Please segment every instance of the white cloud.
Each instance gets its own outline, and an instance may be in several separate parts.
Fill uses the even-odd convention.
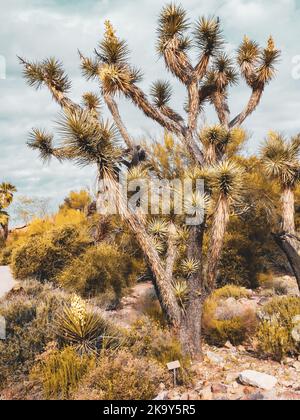
[[[152,80],[163,77],[170,78],[169,74],[165,73],[162,61],[158,59],[155,49],[155,32],[157,17],[162,5],[161,0],[106,0],[99,1],[85,0],[47,0],[12,0],[1,9],[2,23],[0,27],[0,52],[7,60],[7,81],[0,80],[1,99],[0,108],[0,179],[7,179],[16,183],[22,194],[50,196],[59,201],[68,190],[91,184],[95,177],[94,168],[79,169],[71,165],[61,165],[54,162],[48,167],[44,167],[35,154],[26,147],[28,132],[32,126],[52,128],[59,109],[50,99],[47,91],[36,92],[25,85],[20,67],[16,58],[17,54],[33,59],[38,59],[53,55],[62,60],[73,81],[72,97],[78,100],[83,91],[97,89],[97,85],[84,82],[80,77],[77,48],[90,55],[99,40],[105,19],[110,18],[121,36],[127,39],[132,53],[132,62],[143,70],[145,75],[142,85],[147,91]],[[299,114],[299,82],[292,79],[292,56],[300,54],[299,43],[300,36],[299,21],[299,11],[295,0],[202,0],[181,0],[182,4],[189,12],[191,18],[206,14],[215,14],[221,18],[230,50],[234,50],[245,33],[263,43],[272,32],[283,53],[278,79],[267,88],[260,107],[245,126],[254,134],[248,148],[251,152],[255,151],[259,142],[271,128],[293,134],[300,131]],[[157,135],[161,132],[158,126],[145,118],[128,102],[121,100],[121,110],[133,135],[140,136],[145,134]],[[233,114],[240,111],[248,99],[249,91],[243,84],[240,88],[233,90],[230,102]],[[181,112],[184,95],[183,88],[171,79],[174,87],[174,106]],[[207,120],[215,122],[215,115],[208,109]]]

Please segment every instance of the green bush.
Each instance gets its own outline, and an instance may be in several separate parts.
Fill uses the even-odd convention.
[[[261,320],[257,333],[258,349],[266,355],[280,361],[285,356],[288,354],[300,354],[299,342],[298,344],[293,340],[292,333],[294,326],[293,321],[295,317],[300,315],[300,298],[296,297],[275,297],[267,304],[266,304],[260,314]]]
[[[40,357],[38,362],[31,371],[31,378],[42,386],[43,392],[43,397],[46,399],[57,399],[61,400],[69,398],[71,393],[75,391],[84,375],[89,371],[95,367],[95,360],[93,357],[85,356],[79,356],[74,349],[70,347],[67,347],[61,351],[55,349],[51,350]]]
[[[112,290],[114,292],[116,299],[120,298],[124,289],[130,285],[134,267],[130,257],[123,253],[116,246],[103,242],[96,247],[92,247],[86,250],[80,257],[73,259],[69,265],[58,275],[57,279],[59,284],[68,290],[74,291],[84,296],[94,296],[100,293],[104,293]]]
[[[18,242],[12,253],[12,261],[11,265],[14,275],[18,279],[25,279],[29,277],[33,277],[41,281],[54,280],[57,274],[70,262],[72,258],[79,256],[86,248],[89,244],[89,240],[87,236],[83,234],[78,225],[65,225],[38,235],[29,235],[24,237],[22,241]]]
[[[168,376],[163,368],[154,361],[150,361],[144,358],[137,358],[127,351],[123,350],[112,355],[103,355],[99,360],[95,369],[90,372],[82,382],[74,396],[74,399],[83,400],[151,400],[156,396],[161,382],[168,382]]]

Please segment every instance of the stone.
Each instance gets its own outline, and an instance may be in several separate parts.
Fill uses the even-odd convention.
[[[213,400],[213,394],[211,390],[211,387],[207,387],[205,388],[201,391],[199,395],[200,395],[200,399],[203,400],[209,401]]]
[[[224,363],[224,361],[223,357],[220,356],[215,353],[208,351],[207,354],[206,353],[208,359],[211,363],[218,364],[218,365]]]
[[[248,385],[268,391],[272,390],[276,385],[278,381],[277,380],[274,376],[269,375],[262,373],[256,371],[246,370],[239,375],[239,379],[242,384],[247,385]]]
[[[300,343],[300,324],[297,324],[295,328],[293,329],[291,334],[293,339],[296,343]]]
[[[165,391],[166,387],[164,383],[160,383],[159,386],[159,391],[161,392]]]
[[[237,384],[236,381],[238,379],[239,375],[238,373],[233,373],[229,372],[226,376],[225,380],[226,384],[230,384],[233,383]]]
[[[295,368],[297,372],[300,372],[300,362],[299,361],[295,361],[297,362],[294,362],[292,366],[293,366],[294,370]]]
[[[222,384],[218,383],[220,384],[213,384],[211,388],[212,392],[218,394],[226,394],[228,390],[228,387],[226,385]]]
[[[180,396],[177,390],[172,390],[168,392],[167,395],[167,399],[170,400],[180,400]]]
[[[224,346],[226,348],[232,350],[230,349],[235,349],[235,348],[231,343],[230,341],[227,341]]]
[[[192,401],[196,401],[200,400],[200,397],[198,392],[194,391],[190,391],[186,393],[181,397],[181,400]],[[185,398],[182,397],[185,396]]]
[[[153,399],[155,400],[168,400],[168,391],[163,391],[159,393],[156,398]]]
[[[291,392],[285,392],[281,394],[280,395],[279,399],[282,400],[300,400],[300,394],[295,393]]]

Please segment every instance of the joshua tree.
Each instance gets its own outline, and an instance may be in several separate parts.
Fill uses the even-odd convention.
[[[275,240],[288,257],[292,268],[297,279],[300,291],[300,258],[297,251],[299,248],[299,241],[296,236],[295,227],[295,190],[300,178],[300,164],[299,160],[300,150],[300,135],[293,137],[289,142],[280,134],[271,132],[261,150],[261,158],[266,174],[271,179],[279,183],[281,193],[282,215],[281,225],[279,234],[274,234]]]
[[[180,142],[190,178],[201,177],[207,180],[207,190],[205,195],[193,194],[192,203],[208,204],[211,211],[200,225],[189,228],[180,225],[178,218],[149,221],[137,212],[133,212],[120,200],[119,210],[135,235],[152,272],[154,285],[163,310],[169,322],[179,333],[184,349],[193,356],[201,355],[201,312],[203,300],[215,287],[218,263],[222,250],[224,236],[230,215],[241,192],[242,172],[232,157],[245,136],[239,126],[258,106],[264,90],[275,74],[274,65],[280,54],[270,36],[266,49],[245,37],[237,52],[237,67],[234,59],[224,52],[224,42],[218,18],[201,18],[192,26],[183,7],[172,4],[163,8],[159,18],[157,47],[167,69],[187,90],[187,100],[183,102],[186,116],[182,116],[170,106],[172,91],[169,82],[159,81],[152,84],[149,97],[137,86],[141,78],[141,72],[130,65],[127,43],[118,38],[110,22],[105,22],[105,34],[93,58],[88,58],[80,53],[81,64],[84,76],[89,80],[94,79],[100,84],[100,93],[112,116],[113,124],[103,120],[99,113],[99,98],[93,94],[84,94],[82,106],[73,102],[68,96],[70,82],[60,63],[54,59],[32,62],[22,59],[25,77],[30,85],[37,87],[46,86],[63,111],[60,127],[61,143],[55,148],[52,135],[37,129],[33,131],[29,146],[39,151],[43,160],[53,156],[61,160],[70,159],[81,165],[97,164],[99,177],[108,180],[111,189],[120,195],[117,179],[119,168],[124,162],[124,152],[131,156],[131,177],[147,173],[147,164],[152,158],[142,150],[143,159],[139,159],[141,151],[127,129],[121,117],[116,99],[120,95],[130,100],[148,117],[157,123]],[[243,111],[231,120],[227,99],[229,87],[238,81],[238,68],[252,91],[250,97]],[[208,102],[214,106],[218,119],[218,125],[200,131],[199,117]],[[188,236],[185,256],[183,259],[178,237]],[[203,241],[204,235],[208,236],[209,247],[207,259],[204,258]],[[188,53],[194,47],[198,53],[197,63],[193,63]],[[119,134],[122,138],[127,149],[117,142]],[[177,278],[178,264],[182,278]],[[165,248],[161,249],[162,242]]]
[[[8,228],[9,224],[9,216],[5,209],[12,203],[14,193],[16,192],[16,188],[11,184],[7,183],[3,183],[1,184],[0,185],[0,224],[2,231],[2,236],[4,240],[6,240],[8,236],[9,230]]]

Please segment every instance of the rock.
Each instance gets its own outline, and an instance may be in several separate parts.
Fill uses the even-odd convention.
[[[203,400],[209,401],[213,400],[213,394],[211,390],[211,387],[207,387],[205,388],[201,391],[199,395],[200,395],[200,399]]]
[[[231,372],[227,374],[225,380],[226,384],[230,384],[235,383],[233,384],[239,385],[236,382],[237,378],[238,380],[239,374],[237,373],[231,373]]]
[[[257,393],[253,393],[248,395],[248,396],[242,399],[246,400],[253,401],[257,401],[264,400],[265,399],[263,394],[259,392]]]
[[[168,400],[168,391],[163,391],[159,393],[156,398],[153,399],[155,400]]]
[[[180,400],[180,396],[177,390],[172,390],[168,392],[167,395],[167,399],[170,400]]]
[[[231,343],[230,341],[227,341],[224,346],[226,348],[232,350],[230,349],[235,349],[235,348]]]
[[[300,394],[295,393],[291,392],[285,392],[281,394],[280,393],[279,399],[282,400],[300,400]]]
[[[206,355],[207,355],[208,360],[212,363],[216,364],[220,364],[224,363],[224,361],[223,357],[220,356],[215,353],[208,351]]]
[[[189,394],[190,393],[186,392],[185,393],[181,395],[180,400],[184,401],[188,401],[189,399]]]
[[[166,387],[164,383],[160,383],[159,386],[159,391],[161,392],[165,391]]]
[[[249,370],[243,372],[239,375],[239,379],[241,383],[262,389],[267,391],[271,390],[275,387],[277,383],[277,379],[273,376],[258,372]]]
[[[293,329],[291,334],[293,339],[296,343],[300,343],[300,324],[297,324],[294,329]]]
[[[293,358],[287,357],[283,360],[283,364],[288,366],[292,366],[295,360]]]
[[[190,391],[185,393],[181,396],[180,400],[187,401],[198,401],[200,398],[199,393],[198,393],[195,391]]]
[[[238,351],[241,352],[241,353],[246,351],[245,347],[241,345],[240,344],[237,348]]]
[[[295,369],[296,369],[297,372],[300,372],[300,362],[298,361],[297,361],[293,363],[292,367]]]
[[[226,394],[228,390],[228,387],[226,385],[222,384],[213,384],[211,388],[212,392],[218,394]]]

